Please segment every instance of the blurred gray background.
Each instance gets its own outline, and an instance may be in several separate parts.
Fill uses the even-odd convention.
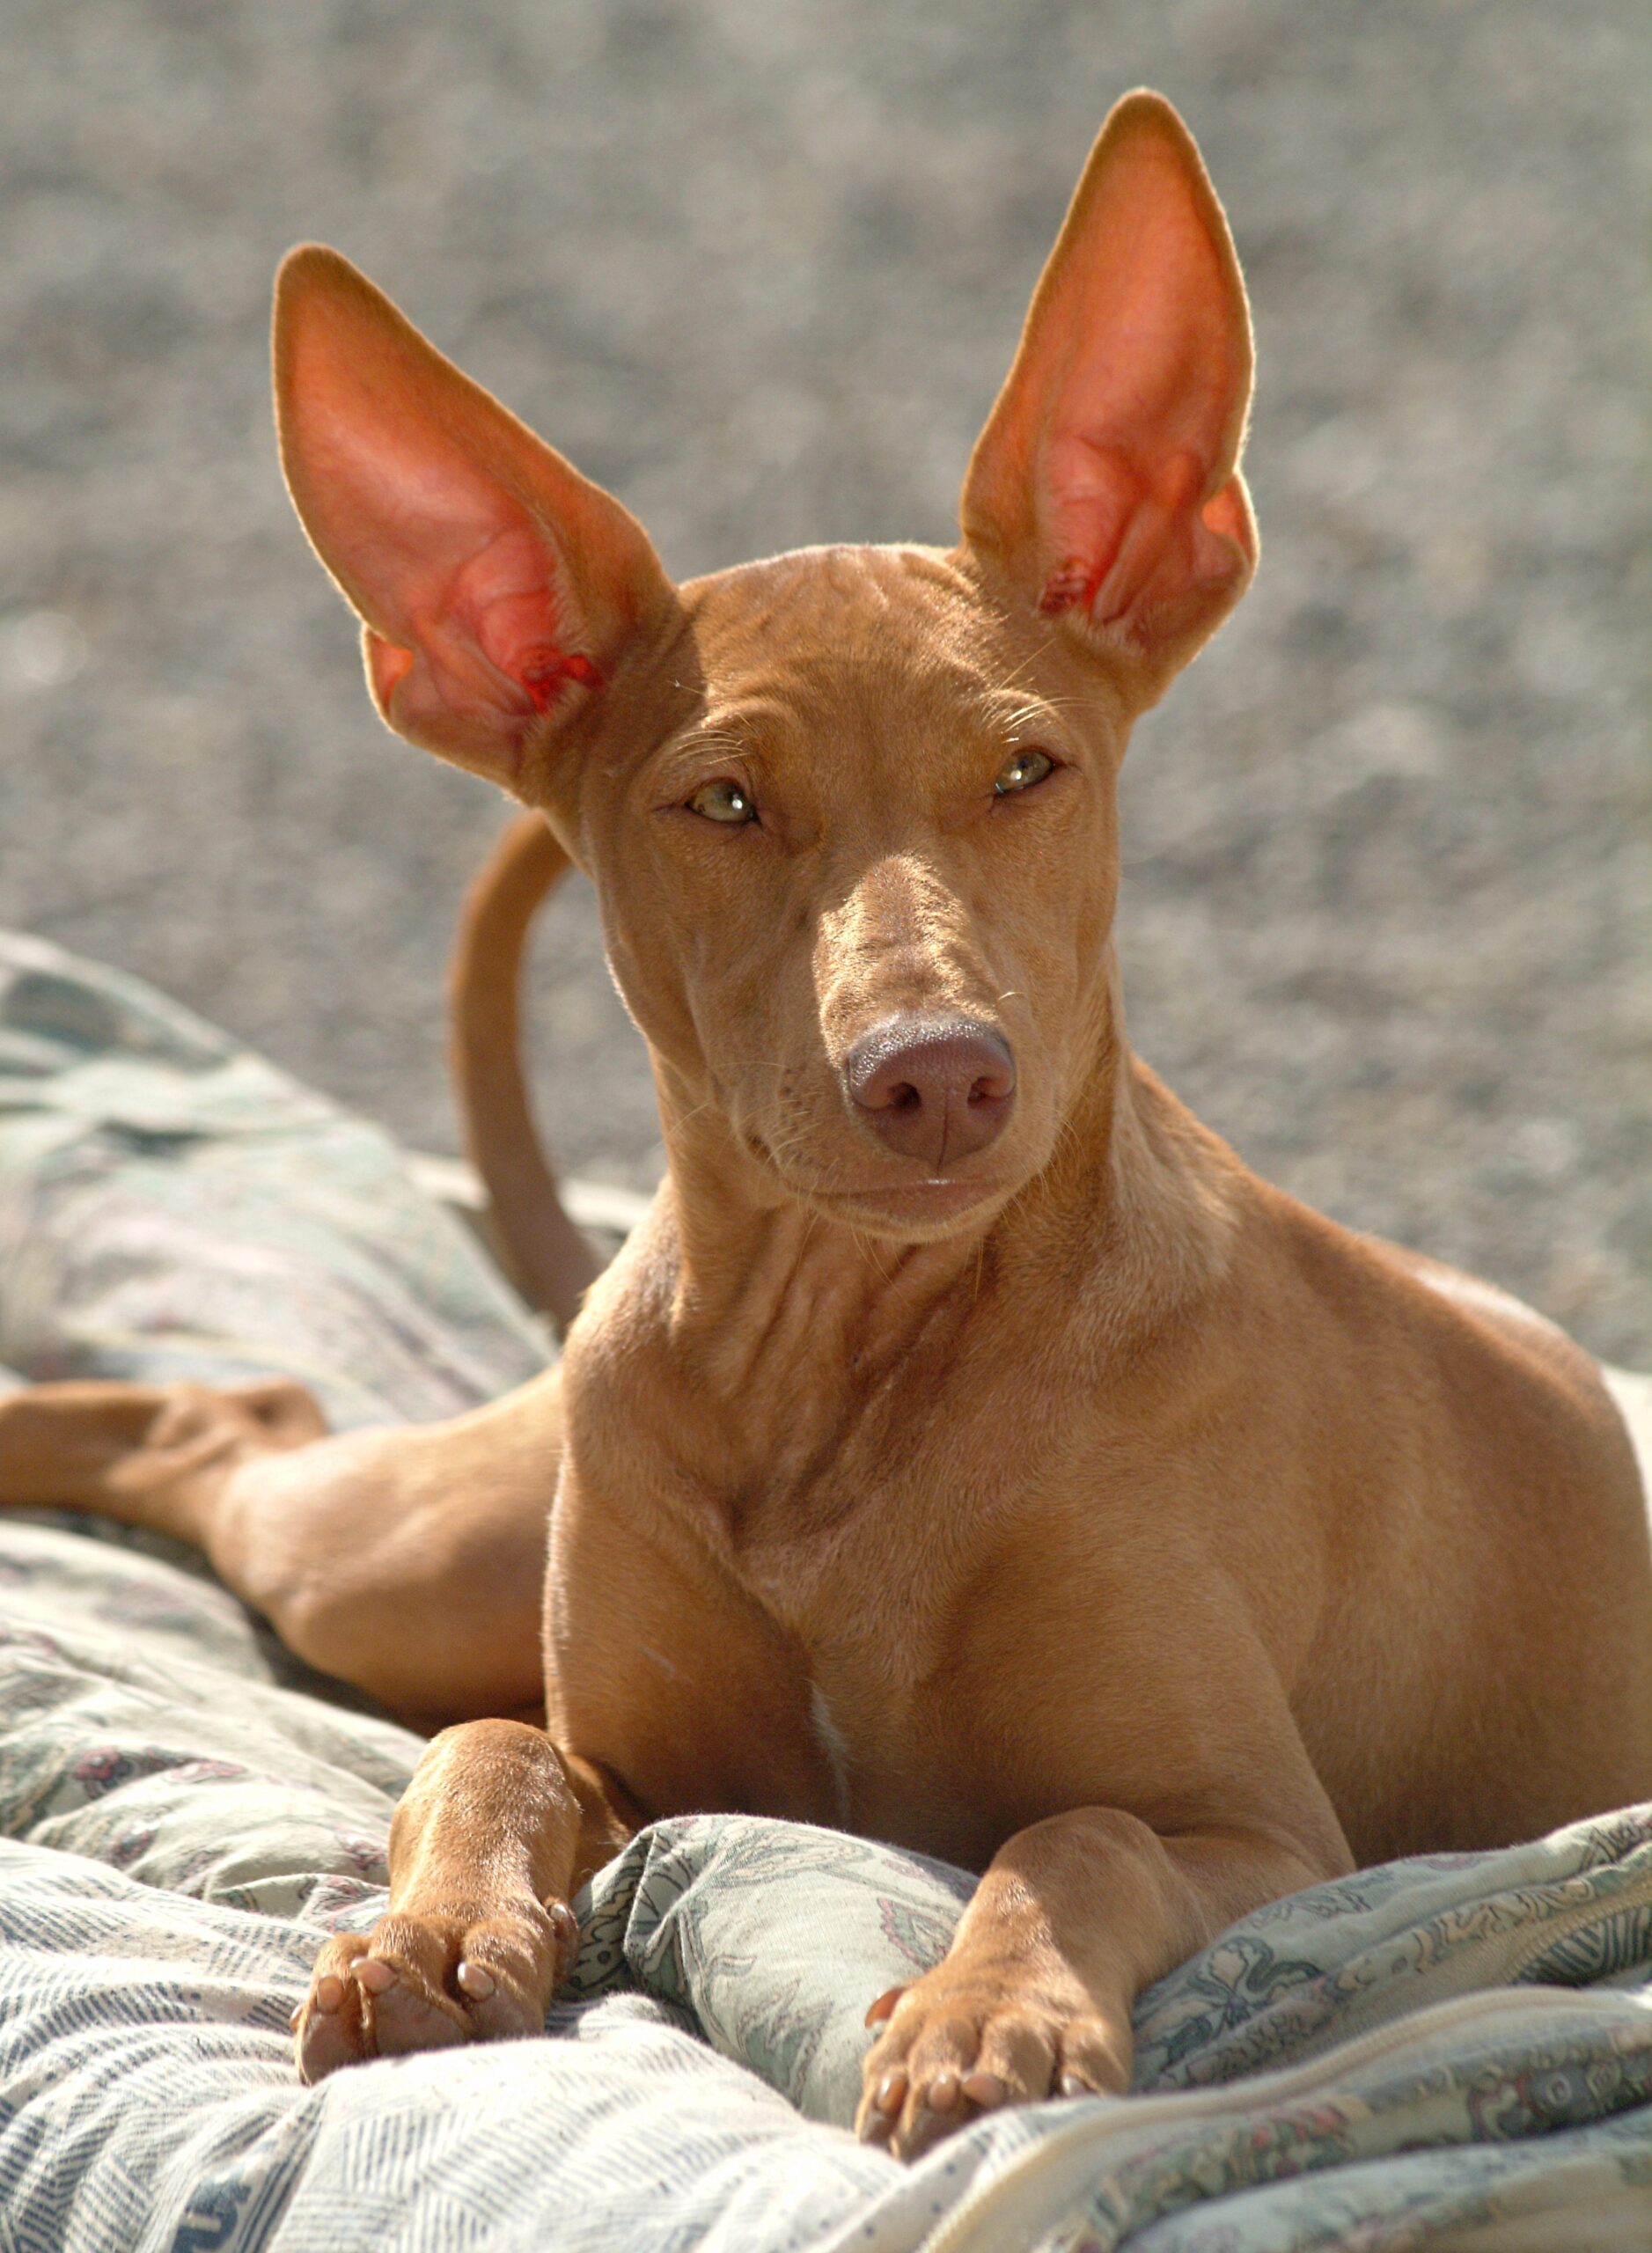
[[[455,1147],[441,1062],[441,975],[458,894],[505,812],[501,800],[385,736],[364,700],[352,627],[300,538],[278,481],[267,407],[265,334],[270,271],[291,240],[319,236],[361,262],[444,348],[640,513],[679,574],[816,539],[950,538],[959,474],[1094,129],[1120,90],[1148,81],[1183,107],[1227,203],[1255,303],[1260,385],[1248,465],[1264,534],[1262,573],[1241,613],[1138,736],[1128,777],[1122,944],[1136,1046],[1260,1171],[1344,1220],[1423,1245],[1524,1293],[1601,1352],[1652,1365],[1652,770],[1647,753],[1646,108],[1652,27],[1643,0],[7,0],[0,26],[0,918],[136,970],[430,1149]],[[558,1154],[582,1171],[646,1186],[659,1164],[648,1079],[582,896],[554,911],[538,950],[537,1073]]]

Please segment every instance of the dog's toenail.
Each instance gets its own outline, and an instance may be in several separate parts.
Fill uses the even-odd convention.
[[[496,1992],[496,1982],[491,1973],[483,1965],[466,1960],[460,1963],[457,1974],[458,1984],[466,1994],[476,2000],[486,2000]]]
[[[1067,2097],[1087,2095],[1094,2093],[1087,2083],[1078,2075],[1071,2072],[1063,2072],[1060,2078],[1059,2085],[1060,2094]]]
[[[317,1984],[314,1994],[315,2004],[319,2011],[329,2014],[336,2012],[343,2002],[344,1990],[342,1981],[334,1976],[327,1976]]]
[[[972,2103],[982,2110],[992,2110],[1002,2104],[1006,2095],[1005,2083],[997,2076],[989,2073],[979,2071],[969,2074],[964,2083],[964,2093]]]
[[[295,2033],[300,2026],[304,2014],[303,2005],[295,2007],[290,2015],[289,2025]]]
[[[885,2022],[892,2014],[906,1989],[903,1985],[897,1985],[885,1992],[869,2007],[863,2022],[868,2027]]]
[[[381,1960],[367,1956],[359,1960],[354,1968],[357,1982],[370,1993],[382,1994],[393,1984],[395,1974],[393,1967]]]
[[[959,2084],[957,2073],[951,2072],[943,2072],[936,2077],[929,2088],[927,2100],[930,2109],[939,2111],[949,2111],[956,2106],[959,2095]]]
[[[905,2099],[907,2086],[906,2073],[894,2070],[885,2075],[877,2086],[874,2100],[877,2109],[885,2114],[892,2114],[899,2110]]]

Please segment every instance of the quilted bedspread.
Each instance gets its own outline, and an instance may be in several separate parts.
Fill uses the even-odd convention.
[[[0,2247],[23,2253],[354,2253],[359,2249],[787,2253],[792,2249],[948,2253],[1283,2253],[1322,2246],[1597,2253],[1652,2247],[1652,1807],[1624,1810],[1503,1853],[1401,1862],[1294,1896],[1240,1923],[1141,2000],[1133,2095],[1048,2104],[979,2122],[908,2169],[848,2134],[869,1999],[940,1955],[971,1883],[961,1873],[836,1832],[711,1816],[654,1825],[598,1878],[582,1904],[583,1947],[540,2040],[378,2062],[305,2091],[294,2075],[287,2022],[320,1934],[369,1926],[383,1906],[386,1824],[420,1743],[309,1675],[183,1552],[62,1515],[14,1514],[0,1526]],[[392,1143],[136,983],[29,940],[0,938],[0,1356],[11,1376],[293,1373],[314,1385],[337,1423],[449,1414],[530,1375],[544,1346],[459,1225],[421,1194]]]

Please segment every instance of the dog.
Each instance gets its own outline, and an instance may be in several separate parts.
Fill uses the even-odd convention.
[[[672,585],[638,523],[447,362],[336,253],[301,248],[279,276],[274,352],[283,467],[308,536],[363,624],[369,690],[390,728],[532,810],[494,871],[461,980],[461,1040],[481,1146],[528,1267],[568,1311],[587,1279],[527,1143],[506,990],[532,903],[566,857],[594,881],[613,972],[652,1056],[670,1170],[647,1218],[585,1292],[559,1369],[447,1425],[329,1436],[302,1389],[56,1385],[0,1402],[0,1496],[84,1505],[183,1536],[305,1656],[437,1732],[393,1821],[389,1913],[371,1933],[328,1940],[294,2027],[306,2080],[365,2057],[537,2030],[576,1935],[569,1897],[640,1824],[681,1810],[746,1810],[875,1834],[980,1874],[944,1960],[871,2006],[860,2135],[902,2156],[1002,2103],[1128,2088],[1132,2000],[1236,1918],[1364,1861],[1508,1841],[1652,1793],[1652,1559],[1634,1459],[1594,1365],[1550,1325],[1488,1287],[1325,1221],[1253,1177],[1129,1053],[1112,936],[1120,865],[1114,780],[1131,730],[1243,595],[1258,553],[1240,457],[1253,375],[1249,311],[1227,224],[1188,132],[1164,100],[1139,92],[1112,111],[1093,150],[965,481],[958,546],[815,548]]]

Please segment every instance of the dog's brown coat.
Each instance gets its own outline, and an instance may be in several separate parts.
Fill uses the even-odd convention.
[[[983,1872],[946,1961],[891,2001],[870,2055],[862,2132],[905,2153],[1005,2097],[1126,2085],[1132,1997],[1236,1916],[1358,1860],[1505,1839],[1652,1792],[1652,1572],[1637,1471],[1593,1366],[1546,1323],[1481,1286],[1331,1225],[1259,1182],[1129,1054],[1111,941],[1119,864],[1113,783],[1130,727],[1244,591],[1256,543],[1238,461],[1252,376],[1248,317],[1225,225],[1185,130],[1155,97],[1133,96],[1099,139],[966,481],[959,547],[809,551],[672,589],[635,523],[459,376],[334,253],[301,252],[283,272],[275,354],[285,464],[311,536],[365,623],[370,686],[391,725],[536,806],[598,888],[613,968],[652,1053],[671,1166],[650,1217],[589,1294],[559,1373],[449,1427],[320,1440],[293,1388],[243,1398],[73,1387],[0,1405],[4,1498],[77,1500],[187,1533],[304,1654],[408,1712],[461,1722],[436,1739],[395,1823],[391,1919],[324,1949],[297,2039],[310,2076],[368,2053],[535,2027],[568,1946],[556,1904],[635,1823],[683,1809],[743,1809],[851,1826]],[[1020,1088],[1005,1132],[934,1181],[870,1134],[844,1095],[845,1057],[871,1026],[962,1011],[1013,1045]],[[1033,790],[996,793],[1008,755],[1035,745],[1057,764]],[[755,823],[713,822],[690,804],[727,780],[758,808]],[[505,1179],[525,1130],[517,1112],[491,1152]],[[515,962],[466,965],[473,1006]],[[526,1263],[566,1258],[554,1229]]]

